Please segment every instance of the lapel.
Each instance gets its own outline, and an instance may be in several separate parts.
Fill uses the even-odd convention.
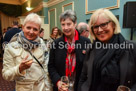
[[[128,53],[129,55],[128,51],[125,53],[124,54],[120,61],[120,85],[123,85],[125,81],[128,67],[128,62],[129,58],[128,60],[129,56]],[[92,78],[93,65],[94,57],[94,50],[92,50],[91,53],[87,53],[91,55],[89,56],[88,60],[89,60],[87,64],[89,65],[88,68],[89,66],[88,71],[88,77],[87,75],[88,79],[88,83],[90,87],[91,86]]]
[[[35,49],[34,50],[32,53],[37,59],[43,56],[44,55],[44,51],[39,47]]]
[[[129,54],[128,56],[129,52],[127,51],[126,50],[123,56],[122,54],[122,57],[120,61],[120,85],[123,85],[125,81],[127,72],[128,66]]]
[[[92,50],[91,53],[87,53],[91,55],[87,55],[89,56],[88,60],[89,60],[87,64],[89,65],[88,68],[88,77],[87,75],[88,79],[88,85],[91,86],[92,78],[93,66],[94,56],[94,52],[96,51]]]
[[[78,39],[75,43],[75,48],[76,58],[76,63],[79,63],[77,61],[81,59],[80,58],[79,56],[81,52],[79,51],[83,50],[81,48],[77,48],[77,45],[80,44],[81,44],[79,40]],[[82,50],[79,50],[80,49]]]
[[[62,67],[62,70],[64,71],[61,71],[65,73],[65,68],[66,68],[64,64],[65,64],[67,53],[67,48],[65,47],[66,43],[64,39],[64,36],[61,37],[59,42],[63,42],[63,45],[61,45],[65,48],[61,48],[57,47],[58,51],[57,49],[58,52],[57,52],[60,58],[58,58],[62,60],[58,60],[60,65],[58,66]],[[59,43],[58,46],[60,46]],[[65,75],[65,74],[64,73],[64,75]]]
[[[82,42],[81,40],[77,40],[75,43],[75,47],[76,59],[76,63],[78,64],[83,61],[83,56],[81,56],[86,54],[82,52],[85,51],[86,52],[85,46]]]

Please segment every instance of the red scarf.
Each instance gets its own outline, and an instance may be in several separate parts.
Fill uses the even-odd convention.
[[[66,67],[65,72],[66,70],[66,76],[71,76],[73,74],[74,76],[76,64],[76,60],[75,47],[75,41],[78,40],[79,40],[79,36],[77,30],[75,30],[75,35],[73,39],[72,38],[72,43],[70,43],[72,44],[68,43],[66,36],[65,38],[65,42],[67,42],[67,49],[68,47],[67,51],[66,62]]]

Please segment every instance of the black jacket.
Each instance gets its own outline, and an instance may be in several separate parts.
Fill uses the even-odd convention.
[[[15,34],[20,32],[22,31],[18,28],[11,28],[10,30],[6,32],[3,42],[7,42],[8,43]]]
[[[64,40],[64,36],[61,37],[57,39],[53,42],[52,47],[50,51],[49,61],[48,65],[48,69],[50,77],[54,85],[54,91],[57,91],[58,90],[57,85],[56,87],[58,81],[60,80],[61,76],[64,76],[65,74],[65,61],[67,53],[66,44],[66,42]],[[85,55],[83,52],[85,49],[86,51],[86,45],[89,44],[90,44],[90,40],[84,37],[80,36],[79,35],[79,40],[75,42],[76,46],[75,50],[76,54],[76,75],[74,88],[75,90],[76,91],[78,83],[82,68],[83,64],[83,62]]]
[[[127,44],[131,44],[129,43],[133,44],[134,49],[125,49],[125,51],[123,55],[120,60],[120,68],[119,66],[120,70],[120,80],[119,78],[120,82],[119,85],[124,85],[130,88],[131,90],[132,91],[136,91],[136,44],[132,42],[128,41],[127,42],[126,40]],[[80,79],[78,86],[78,91],[91,91],[90,89],[92,82],[92,72],[94,55],[95,51],[94,49],[91,49],[87,51],[86,56],[85,58],[83,67]],[[135,59],[133,61],[129,59],[131,58]],[[114,70],[113,68],[112,70]]]

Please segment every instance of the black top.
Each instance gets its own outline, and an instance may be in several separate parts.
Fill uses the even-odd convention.
[[[67,53],[67,49],[63,46],[67,43],[64,40],[64,36],[63,36],[59,38],[54,41],[52,45],[53,46],[50,51],[49,61],[48,66],[49,75],[54,85],[54,90],[52,91],[58,91],[58,88],[56,86],[58,81],[60,80],[61,76],[64,76],[65,74],[65,61]],[[83,64],[84,56],[85,58],[85,53],[82,52],[86,50],[86,45],[89,44],[90,44],[90,40],[84,37],[80,36],[79,37],[79,41],[78,39],[75,43],[75,45],[82,45],[75,48],[76,56],[76,74],[74,88],[75,90],[73,91],[77,91],[77,87],[78,83],[82,68]]]
[[[117,73],[115,68],[117,68],[116,66],[114,69],[111,67],[112,63],[107,64],[107,66],[105,66],[106,68],[103,69],[107,69],[109,67],[108,71],[107,70],[105,70],[105,73],[108,72],[108,75],[109,75],[108,77],[105,75],[106,78],[104,80],[101,75],[98,76],[100,77],[100,80],[98,79],[98,80],[97,79],[95,80],[96,82],[95,83],[99,85],[94,85],[94,81],[93,81],[94,80],[94,75],[93,74],[94,72],[93,72],[94,70],[93,69],[94,68],[94,59],[95,59],[96,51],[94,48],[93,49],[90,49],[87,51],[86,56],[84,61],[84,66],[83,65],[82,74],[81,74],[80,80],[78,85],[78,91],[116,91],[117,88],[117,85],[119,86],[119,85],[124,85],[130,88],[131,89],[131,91],[136,91],[136,72],[135,71],[136,70],[136,55],[135,55],[136,54],[136,43],[129,41],[126,40],[126,43],[127,45],[126,46],[128,46],[128,45],[133,45],[130,48],[127,49],[124,49],[124,52],[123,55],[120,57],[120,59],[118,60],[119,61],[118,67],[119,66],[119,74],[118,74],[118,72]],[[113,75],[115,76],[119,75],[119,83],[117,82],[117,84],[113,84],[111,85],[111,83],[114,83],[116,80],[113,79],[113,78],[108,78],[108,77],[113,77]],[[114,73],[112,74],[108,72],[110,70],[110,72],[113,71],[113,72],[116,72],[116,73]],[[101,72],[99,72],[99,74],[102,74],[102,71]],[[104,84],[104,83],[110,83],[110,84]],[[110,81],[109,79],[111,79]],[[93,86],[94,88],[92,88]],[[115,66],[115,65],[112,65]],[[109,58],[107,57],[107,58]],[[103,82],[103,81],[105,81]],[[109,53],[110,54],[110,53]],[[97,55],[98,56],[98,55]],[[114,62],[115,63],[115,62]],[[98,78],[98,77],[97,77]],[[118,80],[117,80],[118,81]],[[108,90],[107,90],[108,89]]]
[[[15,34],[20,32],[21,30],[18,28],[11,28],[10,30],[6,32],[3,42],[7,42],[8,43]]]

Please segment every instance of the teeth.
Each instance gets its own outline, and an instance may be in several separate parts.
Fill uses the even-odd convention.
[[[103,32],[105,33],[99,33],[96,35],[103,35],[109,32],[107,31]]]
[[[106,33],[101,33],[103,34],[97,34],[100,35],[104,35]]]

